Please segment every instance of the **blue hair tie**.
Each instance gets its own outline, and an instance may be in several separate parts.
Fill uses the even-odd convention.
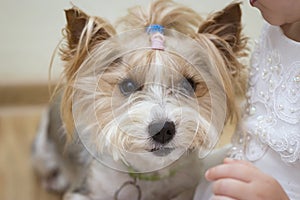
[[[163,34],[164,34],[164,27],[158,24],[153,24],[147,27],[147,33],[149,34],[158,33],[156,32]]]

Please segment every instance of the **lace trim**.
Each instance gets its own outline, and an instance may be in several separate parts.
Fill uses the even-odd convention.
[[[280,52],[274,48],[268,40],[260,41],[261,47],[256,42],[256,47],[252,57],[252,68],[250,74],[249,88],[247,94],[247,108],[244,117],[244,128],[246,133],[243,135],[241,129],[236,139],[232,142],[236,145],[232,148],[231,157],[239,159],[247,159],[253,161],[261,158],[266,151],[268,146],[279,153],[283,161],[290,163],[295,162],[300,159],[300,61],[289,63],[281,60]],[[262,32],[262,38],[267,38],[268,28]]]
[[[300,65],[300,61],[293,63],[288,70],[286,74],[283,74],[283,76],[280,87],[276,88],[274,107],[275,115],[276,113],[277,117],[283,120],[288,123],[293,124],[299,124],[300,120]],[[283,94],[285,98],[281,98]],[[288,105],[288,107],[284,107],[284,105]]]

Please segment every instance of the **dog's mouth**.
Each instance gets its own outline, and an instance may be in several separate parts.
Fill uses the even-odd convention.
[[[150,150],[150,153],[151,151],[154,155],[162,157],[165,156],[169,155],[175,148],[163,147],[163,146],[161,147],[156,147]]]

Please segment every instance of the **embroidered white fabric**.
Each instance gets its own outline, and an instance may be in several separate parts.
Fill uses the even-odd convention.
[[[284,162],[291,163],[299,162],[300,156],[300,43],[294,41],[286,37],[283,33],[280,27],[270,25],[266,24],[263,29],[260,41],[256,43],[256,47],[252,56],[249,86],[247,94],[247,107],[238,132],[233,141],[234,145],[231,154],[232,158],[242,159],[246,158],[252,162],[261,158],[269,147],[279,154]],[[245,141],[246,145],[243,145]]]

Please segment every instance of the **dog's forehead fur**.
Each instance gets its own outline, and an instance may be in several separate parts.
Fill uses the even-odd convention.
[[[114,81],[119,81],[127,76],[144,81],[150,81],[158,80],[162,81],[159,75],[163,76],[165,80],[176,78],[175,73],[182,78],[192,78],[196,81],[203,81],[203,77],[209,77],[219,76],[216,72],[219,69],[213,69],[220,66],[215,64],[210,57],[216,57],[216,55],[209,55],[210,52],[208,51],[194,40],[175,31],[169,30],[165,37],[166,38],[165,51],[153,51],[150,46],[150,36],[146,34],[144,30],[140,30],[136,31],[132,31],[115,36],[95,46],[86,59],[81,66],[81,70],[89,72],[95,76],[102,74],[116,72],[119,77]],[[220,54],[213,45],[214,51],[212,54]],[[220,77],[216,77],[216,81],[220,79]]]

